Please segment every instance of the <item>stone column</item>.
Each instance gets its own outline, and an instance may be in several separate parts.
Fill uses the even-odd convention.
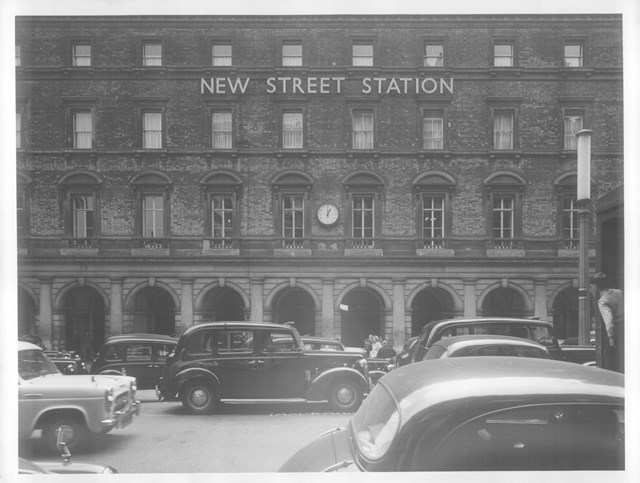
[[[264,317],[263,283],[263,278],[251,278],[251,321],[262,321]]]
[[[475,280],[470,280],[464,279],[464,317],[474,317],[477,315],[476,308],[476,289]]]
[[[188,328],[194,324],[193,291],[193,278],[188,278],[186,279],[181,279],[182,286],[181,287],[181,310],[180,333],[184,332]]]
[[[107,338],[111,336],[118,335],[123,333],[123,327],[124,323],[123,318],[123,286],[122,288],[123,280],[121,279],[111,279],[111,289],[110,312],[110,327],[109,334],[104,334]]]
[[[53,325],[52,294],[52,279],[40,279],[39,316],[39,321],[38,334],[41,338],[48,349],[53,349]]]
[[[405,341],[405,322],[406,314],[405,312],[404,279],[393,279],[393,298],[392,321],[392,335],[394,346],[397,350],[403,346]]]
[[[547,302],[546,289],[546,280],[535,280],[535,292],[534,311],[534,315],[538,317],[542,320],[548,320]]]
[[[321,333],[322,337],[335,338],[334,323],[334,308],[333,279],[323,279],[322,282],[323,283],[322,287],[321,316],[322,324]]]

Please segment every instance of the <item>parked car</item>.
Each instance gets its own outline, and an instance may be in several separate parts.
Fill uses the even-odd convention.
[[[547,359],[552,359],[546,347],[538,343],[526,339],[508,336],[490,335],[471,335],[469,336],[456,336],[442,339],[434,343],[426,353],[423,360],[428,360],[451,357],[486,356],[498,356],[527,357]]]
[[[45,352],[58,368],[62,374],[70,375],[75,374],[89,374],[84,360],[74,351],[64,351],[46,350]]]
[[[577,349],[565,352],[554,335],[552,323],[536,319],[488,317],[480,318],[472,318],[450,319],[430,322],[423,327],[416,341],[410,350],[410,362],[422,361],[426,352],[435,342],[443,338],[461,335],[480,335],[484,334],[512,336],[532,340],[545,346],[553,359],[582,363],[584,359],[595,360],[595,346],[581,346]]]
[[[298,451],[279,468],[283,472],[336,471],[499,471],[623,470],[625,466],[624,411],[624,376],[614,372],[567,362],[530,358],[502,357],[460,357],[418,362],[396,369],[380,380],[346,427],[326,432]]]
[[[174,354],[168,358],[157,391],[160,400],[180,400],[189,413],[198,414],[211,413],[218,401],[246,399],[294,399],[310,401],[328,401],[330,407],[337,411],[354,411],[360,405],[364,395],[370,391],[370,382],[366,360],[358,354],[345,351],[310,351],[305,349],[302,339],[295,328],[290,325],[271,324],[255,322],[216,322],[192,326],[184,332],[180,338]]]
[[[179,338],[157,334],[125,334],[110,337],[99,350],[91,366],[90,373],[95,374],[126,375],[136,378],[139,389],[155,389],[161,375],[167,356],[174,351]]]
[[[396,360],[396,367],[400,367],[411,363],[411,356],[413,349],[414,345],[418,343],[419,337],[417,336],[413,336],[406,341],[401,352],[397,355]]]
[[[40,347],[26,342],[18,342],[18,419],[19,439],[24,440],[31,438],[35,430],[42,430],[42,440],[50,451],[56,451],[58,444],[57,435],[61,430],[65,431],[65,442],[71,452],[86,444],[91,434],[103,434],[115,428],[121,428],[131,423],[134,415],[140,414],[140,402],[135,399],[136,389],[135,378],[126,376],[94,375],[63,375]]]

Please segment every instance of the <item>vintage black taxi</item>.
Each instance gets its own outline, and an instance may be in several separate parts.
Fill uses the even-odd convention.
[[[398,368],[381,379],[345,428],[331,430],[319,436],[288,459],[281,468],[281,472],[350,471],[510,471],[621,470],[625,469],[624,402],[623,375],[594,367],[547,359],[508,357],[461,357],[423,361]]]
[[[192,326],[183,333],[173,354],[167,359],[162,377],[157,389],[158,397],[162,400],[179,400],[191,414],[210,414],[218,401],[279,399],[317,401],[327,401],[333,410],[344,412],[356,410],[370,389],[367,362],[360,354],[343,351],[307,351],[297,330],[289,325],[273,324],[257,322],[215,322]],[[293,340],[292,344],[277,343],[287,339]]]

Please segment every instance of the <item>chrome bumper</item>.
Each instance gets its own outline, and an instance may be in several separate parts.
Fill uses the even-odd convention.
[[[130,424],[132,420],[134,415],[139,415],[141,410],[141,403],[139,400],[135,400],[129,406],[122,410],[114,412],[114,418],[108,418],[101,421],[101,425],[105,428],[121,428],[125,427]]]

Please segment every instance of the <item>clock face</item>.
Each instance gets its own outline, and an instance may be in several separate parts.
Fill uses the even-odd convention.
[[[327,226],[332,225],[337,222],[338,216],[338,209],[335,205],[331,204],[324,204],[319,208],[317,213],[318,219],[322,224]]]

